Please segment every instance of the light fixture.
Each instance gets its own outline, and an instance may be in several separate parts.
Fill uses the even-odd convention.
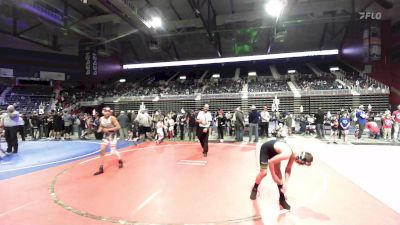
[[[239,62],[250,61],[264,60],[273,59],[292,58],[303,57],[317,56],[332,55],[338,55],[339,51],[338,48],[334,50],[325,50],[317,51],[297,52],[288,53],[268,54],[264,55],[244,56],[238,57],[216,58],[208,59],[190,60],[180,61],[158,62],[152,63],[130,64],[125,64],[122,68],[126,69],[151,68],[179,66],[194,65],[215,64],[220,63]]]
[[[149,28],[158,28],[162,27],[162,21],[160,17],[152,17],[149,21],[145,22],[145,25]]]
[[[296,70],[288,70],[288,74],[292,74],[296,73]]]
[[[331,72],[335,71],[339,71],[339,67],[331,67],[330,70]]]
[[[120,79],[119,82],[122,83],[126,82],[126,79]]]
[[[186,80],[186,76],[182,75],[184,76],[180,76],[179,79],[182,80]]]
[[[280,0],[269,0],[269,2],[265,4],[265,9],[268,14],[273,17],[279,17],[284,7],[284,5],[282,1]]]
[[[220,74],[214,74],[213,73],[212,78],[220,78]]]
[[[255,72],[248,72],[248,76],[257,76],[257,73]]]

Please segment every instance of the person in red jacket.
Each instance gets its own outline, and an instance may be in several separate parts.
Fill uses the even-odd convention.
[[[379,139],[380,137],[380,129],[377,123],[371,120],[369,120],[366,125],[366,129],[368,129],[370,133],[370,136],[375,139]]]

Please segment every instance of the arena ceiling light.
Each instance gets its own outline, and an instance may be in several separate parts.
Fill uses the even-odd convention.
[[[331,72],[335,71],[339,71],[339,67],[331,67],[330,70]]]
[[[150,20],[145,23],[145,25],[149,28],[156,28],[154,29],[162,27],[162,21],[160,17],[152,17]]]
[[[296,73],[296,70],[288,70],[288,74],[292,74]]]
[[[182,75],[184,76],[180,76],[179,79],[182,80],[186,80],[186,76]]]
[[[284,7],[284,5],[282,1],[280,0],[269,0],[265,5],[265,10],[270,16],[275,17],[279,17]]]
[[[257,73],[255,72],[248,72],[248,76],[257,76]]]
[[[214,74],[213,73],[212,78],[220,78],[220,74]]]
[[[208,59],[190,60],[180,61],[160,62],[152,63],[130,64],[126,64],[122,67],[125,69],[141,69],[146,68],[169,67],[177,66],[196,65],[213,64],[220,63],[241,62],[263,60],[276,59],[289,58],[308,57],[315,56],[338,55],[339,50],[335,49],[336,50],[326,50],[316,51],[298,52],[286,53],[270,54],[262,55],[246,56],[236,57],[218,58]]]
[[[119,82],[121,83],[125,83],[126,81],[126,79],[120,79]]]

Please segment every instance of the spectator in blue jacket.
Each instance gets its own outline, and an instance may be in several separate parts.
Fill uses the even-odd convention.
[[[365,128],[366,122],[367,117],[368,117],[364,110],[364,106],[362,104],[360,107],[359,105],[359,109],[356,113],[357,122],[359,126],[359,130],[358,137],[356,138],[361,139],[363,132]]]
[[[253,105],[251,108],[251,112],[249,114],[249,142],[251,142],[253,133],[253,130],[255,130],[255,142],[258,142],[258,126],[261,116],[259,112],[257,111],[256,106]]]

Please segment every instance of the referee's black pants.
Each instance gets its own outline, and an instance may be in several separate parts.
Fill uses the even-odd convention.
[[[196,128],[198,129],[197,132],[197,136],[203,149],[203,154],[209,153],[208,152],[208,144],[209,130],[206,131],[208,132],[203,132],[203,128],[201,127]]]
[[[5,136],[7,144],[7,152],[9,153],[14,152],[12,153],[17,153],[18,151],[18,142],[17,133],[19,129],[19,126],[14,126],[16,127],[5,127]]]

